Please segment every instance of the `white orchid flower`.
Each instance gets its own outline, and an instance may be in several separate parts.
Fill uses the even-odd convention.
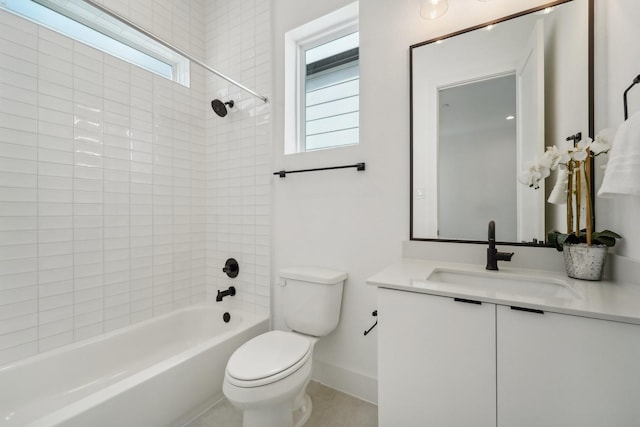
[[[582,206],[588,206],[590,202],[590,193],[589,189],[593,189],[586,161],[592,159],[598,155],[609,151],[614,140],[615,132],[611,129],[604,129],[593,140],[586,138],[574,145],[563,141],[560,148],[554,145],[547,148],[543,155],[525,164],[525,169],[518,175],[518,181],[535,189],[540,189],[540,182],[549,176],[551,170],[558,170],[555,184],[546,202],[561,205],[568,205],[566,211],[568,233],[584,234],[588,245],[592,245],[592,231],[590,225],[594,223],[592,210],[584,209],[587,221],[581,220]],[[574,224],[582,224],[587,223],[586,232],[572,230]],[[569,141],[577,139],[578,133],[565,140]]]
[[[589,151],[592,141],[589,137],[579,142],[576,147],[569,149],[570,156],[573,160],[581,162],[587,159],[589,155]]]
[[[590,147],[591,151],[596,155],[607,153],[611,149],[611,145],[615,135],[615,130],[610,128],[606,128],[601,131],[595,138]]]
[[[560,166],[568,163],[570,159],[569,151],[565,148],[561,149],[554,145],[547,148],[543,156],[547,164],[545,164],[549,169],[554,170]]]
[[[549,176],[550,172],[549,168],[543,164],[541,164],[537,158],[535,162],[530,161],[526,163],[524,169],[519,176],[518,179],[521,183],[529,186],[535,189],[539,189],[539,182]]]

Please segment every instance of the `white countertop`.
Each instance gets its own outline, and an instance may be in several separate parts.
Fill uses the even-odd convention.
[[[500,266],[500,271],[494,272],[485,271],[484,265],[477,265],[405,258],[367,279],[369,285],[391,289],[442,296],[463,298],[504,305],[509,305],[546,311],[629,323],[640,324],[640,286],[626,283],[607,281],[592,282],[572,279],[561,273],[539,270],[530,270]],[[468,286],[463,287],[425,280],[437,268],[473,273],[545,278],[555,281],[561,281],[576,294],[576,298],[564,298],[533,296],[512,292]]]

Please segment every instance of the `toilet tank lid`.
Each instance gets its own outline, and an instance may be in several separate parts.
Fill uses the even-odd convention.
[[[347,273],[320,267],[298,266],[300,267],[294,267],[284,268],[280,270],[280,278],[287,279],[298,280],[316,283],[327,284],[335,284],[344,281],[347,277]]]

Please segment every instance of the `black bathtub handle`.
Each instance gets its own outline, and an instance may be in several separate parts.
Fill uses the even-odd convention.
[[[239,265],[237,261],[233,258],[230,258],[226,260],[224,268],[221,270],[225,273],[226,273],[229,278],[234,278],[238,276],[239,272]]]

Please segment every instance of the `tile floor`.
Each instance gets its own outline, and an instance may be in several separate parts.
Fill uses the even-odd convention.
[[[377,406],[312,381],[308,386],[307,391],[312,400],[313,408],[311,417],[304,427],[377,427]],[[241,412],[235,408],[225,399],[185,427],[242,427],[242,422]]]

